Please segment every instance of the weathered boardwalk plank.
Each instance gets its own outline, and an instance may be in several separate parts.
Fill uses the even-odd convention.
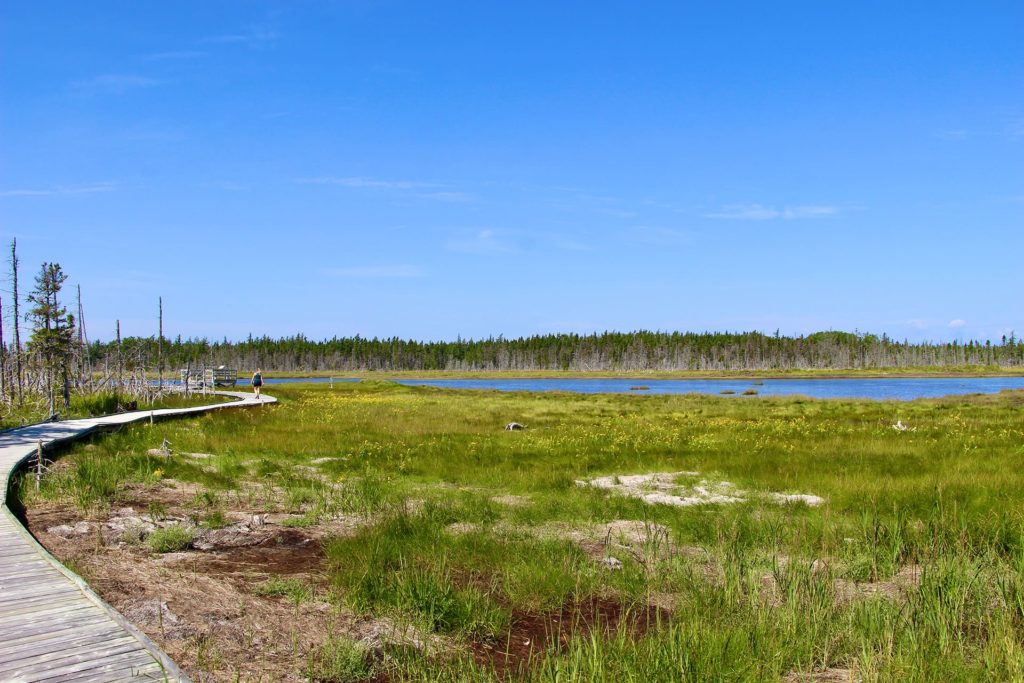
[[[48,647],[52,649],[58,641],[65,643],[73,642],[77,639],[94,637],[103,638],[110,638],[115,637],[121,632],[120,627],[98,615],[91,621],[82,622],[61,626],[40,627],[33,629],[26,629],[24,635],[0,647],[0,653],[6,656],[13,656],[34,646],[49,643]]]
[[[34,540],[6,506],[6,495],[12,473],[33,457],[40,442],[44,448],[102,429],[157,418],[192,415],[223,408],[250,406],[277,402],[269,396],[257,402],[252,395],[238,392],[216,392],[239,400],[232,402],[192,408],[143,411],[104,417],[33,425],[0,433],[0,479],[5,484],[0,492],[0,680],[16,682],[97,681],[168,681],[190,683],[176,665],[151,641],[102,600],[83,581],[61,565]]]

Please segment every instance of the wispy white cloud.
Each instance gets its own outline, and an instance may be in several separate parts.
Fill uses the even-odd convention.
[[[417,71],[408,67],[404,67],[381,63],[372,65],[371,70],[374,73],[389,76],[405,76],[416,75]]]
[[[577,252],[589,252],[594,250],[594,246],[591,244],[572,237],[559,235],[547,235],[553,248],[564,251]]]
[[[54,190],[33,189],[23,188],[13,189],[0,191],[0,197],[21,197],[44,196],[52,195],[58,193]]]
[[[201,41],[207,44],[220,44],[224,45],[233,44],[243,45],[252,49],[261,49],[273,45],[278,37],[276,31],[260,26],[251,26],[242,31],[208,36]]]
[[[1024,137],[1024,118],[1010,118],[999,124],[988,123],[990,124],[969,128],[958,128],[942,129],[935,132],[936,137],[947,140],[988,140],[994,138],[1001,138],[1018,139]]]
[[[466,203],[474,201],[474,197],[468,193],[457,191],[438,191],[434,192],[420,193],[413,194],[414,197],[452,203]]]
[[[0,190],[0,197],[33,197],[67,195],[85,195],[109,192],[115,189],[115,182],[100,182],[91,184],[63,186],[55,186],[47,188],[18,188],[6,190]]]
[[[694,236],[692,232],[679,229],[654,226],[639,225],[628,228],[624,236],[630,241],[642,243],[647,245],[666,246],[678,246],[692,243]]]
[[[756,221],[781,219],[785,220],[822,218],[835,215],[841,212],[839,207],[828,205],[805,205],[776,207],[757,204],[728,205],[717,211],[704,214],[706,218],[736,220],[751,220]]]
[[[170,61],[196,59],[207,55],[207,52],[196,50],[174,50],[152,53],[144,56],[144,59],[152,61]]]
[[[385,189],[395,189],[404,190],[437,187],[436,184],[419,181],[393,180],[382,180],[365,177],[341,177],[325,176],[327,177],[304,178],[296,179],[295,183],[304,184],[330,185],[354,188]]]
[[[72,84],[76,89],[91,92],[104,92],[119,93],[132,89],[153,87],[162,83],[160,80],[144,76],[128,74],[101,74],[96,76],[76,81]]]
[[[325,269],[325,273],[333,277],[368,279],[373,278],[417,278],[422,277],[426,274],[421,267],[410,265],[391,265],[387,266],[359,266]]]
[[[518,248],[511,244],[504,235],[493,229],[487,228],[447,241],[446,248],[450,251],[477,254],[493,254],[517,252]]]
[[[961,319],[954,319],[949,322],[948,325],[949,328],[957,329],[962,328],[966,326],[965,320]]]
[[[232,181],[212,181],[202,184],[203,187],[228,191],[244,191],[249,189],[248,186]]]
[[[181,126],[167,125],[158,121],[146,121],[142,120],[133,123],[118,131],[112,133],[112,137],[118,140],[149,143],[172,143],[181,141],[187,138],[189,133],[188,129]]]
[[[300,178],[295,180],[296,184],[325,185],[357,189],[392,191],[403,192],[408,198],[430,200],[451,203],[467,203],[475,200],[474,196],[468,193],[451,189],[442,184],[417,180],[390,180],[357,176],[345,177],[326,176],[322,177]]]

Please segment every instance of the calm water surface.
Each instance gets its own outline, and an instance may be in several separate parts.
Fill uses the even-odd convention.
[[[875,378],[773,379],[759,380],[737,379],[501,379],[399,379],[396,383],[413,386],[430,386],[455,389],[486,389],[504,391],[560,391],[578,393],[684,394],[693,393],[718,395],[724,392],[736,392],[728,395],[750,399],[741,393],[751,389],[761,396],[803,395],[814,398],[861,398],[881,400],[908,400],[975,393],[997,393],[1005,389],[1024,389],[1024,377],[958,377],[954,378]],[[266,384],[301,382],[322,383],[332,381],[327,378],[266,378]],[[334,383],[360,381],[355,379],[333,379]],[[643,391],[630,389],[637,386],[649,387]]]

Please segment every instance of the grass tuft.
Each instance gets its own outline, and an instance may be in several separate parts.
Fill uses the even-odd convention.
[[[192,528],[180,525],[172,525],[155,530],[146,537],[146,543],[153,552],[160,553],[176,552],[187,549],[191,544],[195,533]]]

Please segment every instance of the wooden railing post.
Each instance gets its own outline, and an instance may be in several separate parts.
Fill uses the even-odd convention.
[[[37,442],[37,452],[36,475],[36,490],[40,490],[43,464],[43,444],[41,440]]]

